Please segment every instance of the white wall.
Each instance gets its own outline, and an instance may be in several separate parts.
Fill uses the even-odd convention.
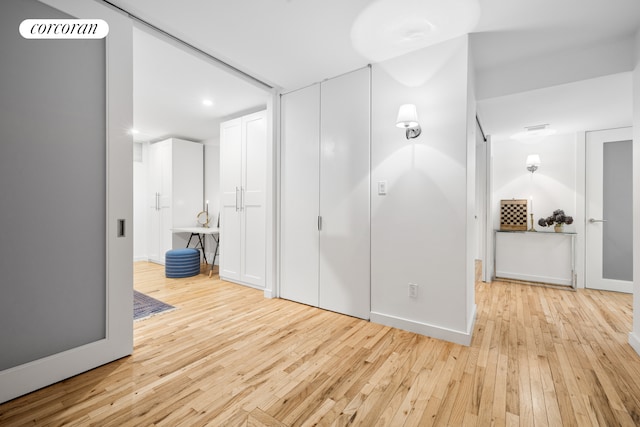
[[[475,263],[477,248],[477,232],[479,225],[476,219],[476,180],[477,176],[476,169],[476,145],[477,141],[476,104],[476,81],[472,56],[468,46],[468,37],[467,39],[467,81],[466,120],[466,258],[465,262],[466,268],[465,284],[466,288],[466,304],[465,311],[467,328],[472,327],[475,321],[476,310],[475,299]],[[468,329],[470,341],[472,329]]]
[[[480,129],[476,128],[476,190],[476,205],[475,209],[476,237],[476,251],[475,258],[482,261],[485,248],[485,236],[483,224],[486,222],[486,188],[487,182],[486,178],[487,168],[486,156],[487,148],[487,144],[484,140]]]
[[[215,139],[207,140],[203,142],[204,148],[204,201],[209,200],[209,213],[211,220],[210,227],[217,227],[218,215],[220,211],[220,147],[219,138]],[[215,247],[211,239],[207,239],[206,247],[207,255],[209,262],[212,258]],[[216,257],[216,264],[218,264],[219,259]]]
[[[473,218],[473,210],[469,212],[469,199],[475,191],[474,176],[467,180],[467,167],[474,169],[475,158],[467,158],[475,152],[475,140],[467,135],[469,114],[467,110],[469,69],[468,38],[464,36],[405,56],[374,65],[372,71],[372,243],[371,320],[423,334],[464,344],[470,344],[475,308],[473,301],[473,277],[468,277],[469,255],[474,253],[473,239],[467,242],[469,218]],[[415,140],[406,141],[403,130],[394,126],[399,106],[405,103],[416,103],[423,134]],[[419,284],[418,298],[408,298],[408,283]],[[382,196],[377,194],[377,181],[387,181],[387,194]]]
[[[640,354],[640,185],[634,185],[633,192],[633,196],[634,222],[633,226],[634,240],[633,252],[634,262],[634,268],[633,275],[634,279],[633,322],[633,328],[628,340],[638,354]],[[640,183],[640,31],[636,34],[635,59],[636,66],[633,75],[633,130],[634,134],[633,147],[633,180],[634,184]]]
[[[529,142],[509,140],[493,141],[493,201],[492,214],[495,229],[499,229],[500,220],[499,201],[503,199],[528,199],[533,195],[533,210],[536,229],[545,229],[537,224],[539,218],[550,216],[555,209],[563,209],[567,215],[571,215],[575,219],[578,212],[576,189],[577,137],[574,133],[573,134],[555,135]],[[526,168],[526,159],[528,154],[539,154],[541,159],[541,165],[535,173],[530,173]],[[575,224],[566,227],[565,231],[575,231]]]

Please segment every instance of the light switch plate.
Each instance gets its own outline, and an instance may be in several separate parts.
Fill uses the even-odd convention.
[[[387,193],[387,182],[385,181],[378,181],[378,195],[386,195]]]
[[[418,296],[418,286],[417,284],[409,283],[408,286],[408,296],[412,298],[417,298]]]

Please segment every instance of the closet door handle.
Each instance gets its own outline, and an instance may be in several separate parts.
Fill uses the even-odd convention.
[[[159,193],[157,191],[155,194],[155,197],[156,211],[159,211],[160,209],[159,197]]]
[[[321,231],[322,229],[322,217],[320,216],[318,216],[318,230]]]
[[[239,210],[239,204],[238,200],[239,188],[237,187],[235,187],[236,194],[235,205],[235,209],[237,213]]]

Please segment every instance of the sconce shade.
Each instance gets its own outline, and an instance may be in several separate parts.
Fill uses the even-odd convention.
[[[540,157],[538,154],[532,154],[527,156],[526,165],[529,166],[540,166],[541,162]]]
[[[400,128],[411,128],[419,126],[417,112],[415,104],[405,104],[400,106],[398,113],[397,119],[396,126]]]
[[[540,156],[537,154],[532,154],[527,156],[526,165],[527,170],[533,173],[537,170],[541,163]]]

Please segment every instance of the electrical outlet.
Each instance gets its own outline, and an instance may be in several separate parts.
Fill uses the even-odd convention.
[[[412,298],[417,298],[418,296],[418,285],[416,284],[409,283],[408,286],[408,296]]]

